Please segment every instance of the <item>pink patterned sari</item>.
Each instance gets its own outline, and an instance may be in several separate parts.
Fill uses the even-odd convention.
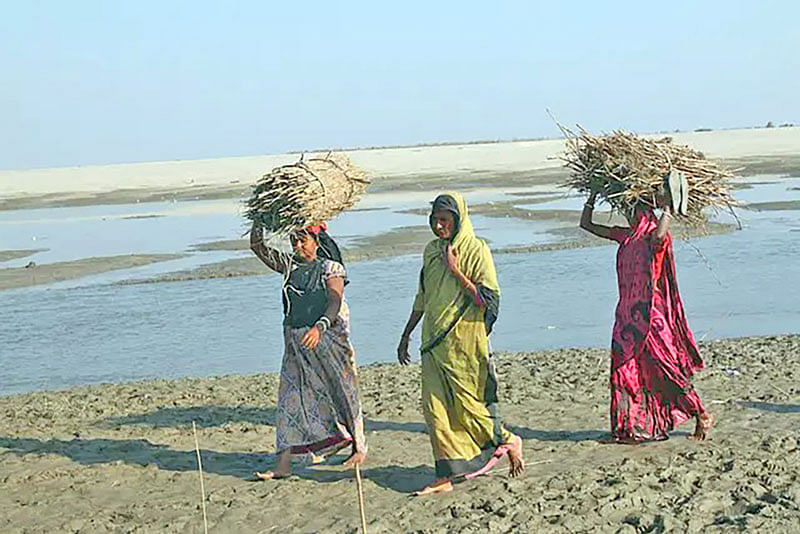
[[[705,411],[690,381],[693,374],[703,366],[695,340],[688,326],[678,289],[671,235],[660,242],[653,240],[657,222],[653,212],[639,214],[636,226],[631,229],[613,228],[611,237],[620,244],[617,255],[617,271],[619,294],[612,337],[611,358],[611,431],[614,438],[620,440],[663,440],[674,427]]]

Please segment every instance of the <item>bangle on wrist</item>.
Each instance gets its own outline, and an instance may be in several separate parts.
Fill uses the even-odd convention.
[[[586,207],[592,209],[595,207],[594,204],[595,203],[589,202],[588,201],[583,205]]]
[[[315,324],[315,326],[319,329],[321,334],[324,334],[330,327],[331,323],[329,319],[325,316],[322,316]]]

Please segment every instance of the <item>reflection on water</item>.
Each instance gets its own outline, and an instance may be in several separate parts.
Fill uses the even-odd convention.
[[[125,286],[68,284],[0,292],[0,394],[67,387],[75,384],[155,378],[278,371],[282,352],[281,319],[278,276],[270,276]],[[800,286],[795,282],[800,236],[800,211],[742,212],[744,231],[676,244],[680,288],[695,336],[711,338],[796,332],[800,321]],[[570,346],[606,346],[609,342],[616,296],[613,246],[529,254],[500,255],[495,257],[502,289],[501,314],[492,339],[496,350],[533,350]],[[352,264],[347,294],[353,317],[353,339],[360,363],[394,361],[394,348],[410,309],[420,264],[418,255]],[[526,227],[504,224],[504,220],[478,219],[479,225],[512,243]],[[198,235],[214,236],[224,233],[209,220],[174,242],[193,240]],[[240,220],[230,216],[228,229],[238,231]],[[780,182],[784,193],[799,180]],[[741,196],[761,194],[744,190]],[[365,212],[379,218],[380,212]]]

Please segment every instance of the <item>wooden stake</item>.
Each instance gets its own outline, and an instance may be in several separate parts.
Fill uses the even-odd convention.
[[[201,501],[203,516],[204,526],[204,530],[205,534],[208,534],[207,511],[206,513],[205,497],[203,476],[202,469],[202,465],[199,447],[199,443],[197,435],[195,422],[193,420],[192,424],[194,437],[195,441],[198,466],[200,480],[201,494]]]
[[[355,473],[356,477],[357,487],[359,502],[359,506],[360,516],[361,522],[362,534],[367,534],[366,518],[365,514],[364,499],[361,476],[360,471],[360,467],[357,462],[355,465]]]

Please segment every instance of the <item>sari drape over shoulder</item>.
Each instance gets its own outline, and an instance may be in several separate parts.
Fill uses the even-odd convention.
[[[422,407],[432,444],[437,476],[441,478],[472,473],[484,466],[494,455],[497,447],[510,441],[510,433],[501,423],[496,411],[497,385],[494,367],[490,354],[488,334],[498,311],[500,292],[493,260],[487,244],[475,236],[463,198],[457,193],[447,193],[457,207],[458,214],[454,237],[451,241],[461,271],[478,286],[482,302],[478,304],[448,269],[441,256],[448,241],[436,238],[426,246],[414,310],[423,312],[422,343]]]
[[[617,255],[617,269],[619,301],[616,309],[611,351],[611,431],[615,439],[653,440],[665,439],[674,427],[703,412],[702,404],[691,383],[691,376],[704,366],[697,345],[689,328],[678,289],[672,242],[670,234],[659,242],[655,239],[656,217],[651,213],[641,213],[635,227],[629,230],[614,227],[611,237],[620,244]]]

